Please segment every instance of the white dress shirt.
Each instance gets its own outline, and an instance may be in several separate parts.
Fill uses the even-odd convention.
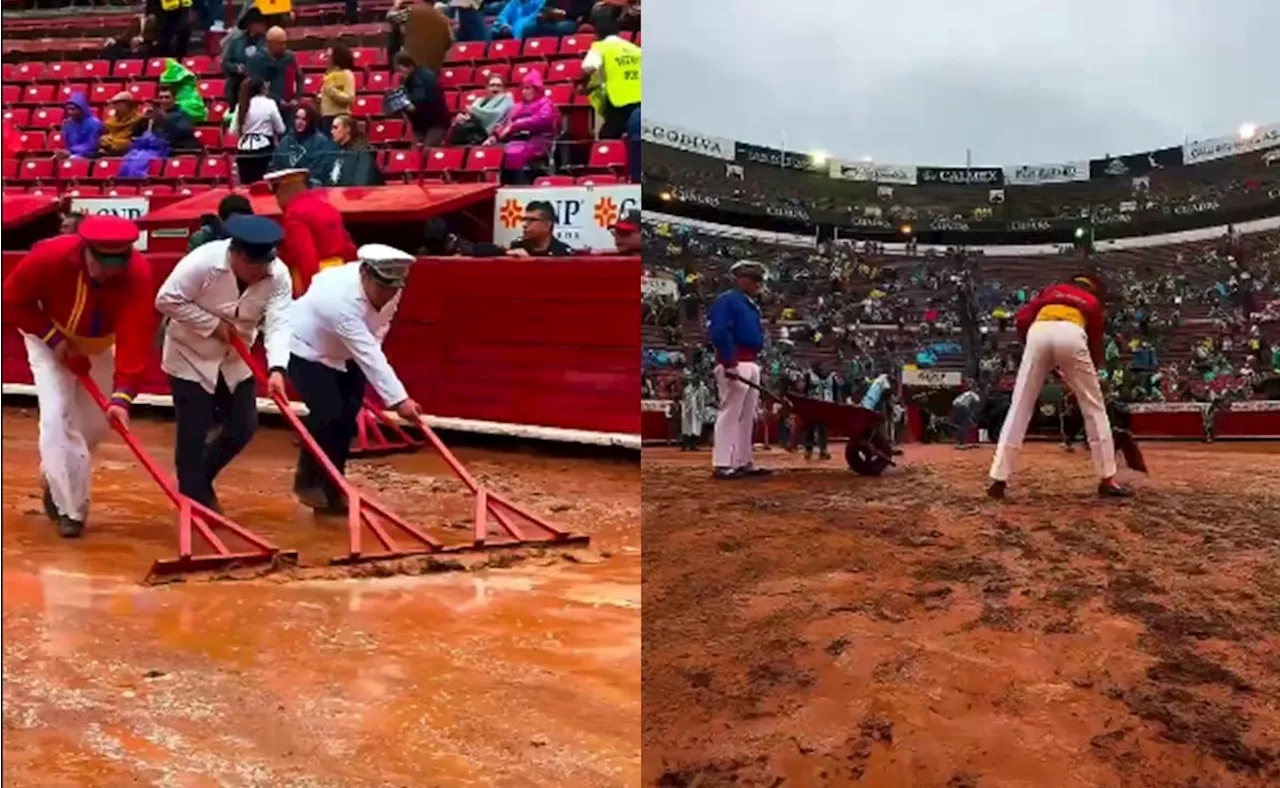
[[[212,336],[221,320],[230,323],[249,347],[256,341],[259,325],[265,321],[265,345],[269,368],[287,368],[290,339],[289,319],[292,300],[292,282],[288,269],[278,258],[269,263],[271,274],[241,291],[228,259],[230,239],[207,243],[188,253],[175,267],[158,291],[155,304],[157,310],[168,318],[162,355],[162,368],[168,375],[198,383],[208,392],[214,393],[220,374],[231,391],[252,375],[252,371],[235,350]]]
[[[354,361],[363,372],[369,384],[387,406],[396,406],[408,398],[407,391],[386,358],[381,345],[389,331],[403,291],[397,293],[380,311],[373,308],[364,292],[359,263],[353,262],[323,270],[314,276],[307,291],[294,303],[290,321],[293,334],[291,349],[294,355],[339,371],[345,370],[348,361]]]

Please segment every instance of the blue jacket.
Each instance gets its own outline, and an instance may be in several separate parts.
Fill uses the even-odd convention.
[[[82,118],[79,122],[66,119],[62,122],[63,141],[71,155],[77,157],[90,157],[97,154],[99,145],[99,138],[103,130],[103,124],[95,117],[86,97],[82,92],[75,92],[66,103],[75,106],[82,112]]]
[[[509,0],[494,22],[494,29],[510,28],[512,38],[519,40],[534,35],[541,14],[546,0]]]
[[[718,360],[726,364],[737,364],[739,350],[748,350],[758,353],[764,346],[764,337],[759,306],[741,290],[731,289],[720,294],[713,303],[708,314],[708,336],[716,351]]]

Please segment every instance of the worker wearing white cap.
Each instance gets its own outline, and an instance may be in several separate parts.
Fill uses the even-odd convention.
[[[743,259],[729,269],[736,286],[718,295],[708,313],[708,337],[716,352],[717,364],[715,371],[719,400],[713,447],[713,470],[717,478],[726,479],[767,474],[766,470],[756,468],[753,463],[753,431],[759,396],[760,368],[756,360],[765,343],[760,311],[755,299],[764,284],[765,268],[758,262]]]
[[[357,250],[358,261],[318,272],[304,295],[294,302],[290,323],[293,332],[289,378],[310,410],[305,424],[339,472],[343,472],[368,383],[385,403],[407,421],[415,424],[421,417],[420,407],[410,396],[381,349],[400,301],[414,258],[404,251],[382,244],[368,244]],[[295,491],[304,504],[320,512],[344,511],[345,502],[308,453],[302,451],[295,476]]]

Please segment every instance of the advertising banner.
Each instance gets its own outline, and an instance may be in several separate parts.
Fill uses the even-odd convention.
[[[691,131],[677,126],[651,122],[644,120],[642,124],[642,141],[728,161],[733,160],[735,155],[735,143],[730,139]]]
[[[1234,135],[1193,141],[1183,146],[1183,162],[1188,165],[1200,163],[1266,150],[1280,145],[1280,123],[1257,127],[1254,131],[1253,135],[1246,139]]]
[[[135,221],[149,212],[149,198],[141,196],[133,197],[102,198],[94,197],[73,197],[70,204],[70,210],[87,216],[94,215],[110,215]],[[135,246],[139,251],[146,252],[148,248],[149,233],[142,230]]]
[[[1002,185],[1004,181],[1004,173],[1002,169],[997,167],[917,167],[917,182],[922,185],[939,183],[957,185]]]
[[[799,170],[813,170],[815,166],[812,157],[808,154],[777,149],[739,142],[736,145],[736,156],[738,161]]]
[[[1132,177],[1145,175],[1155,170],[1167,167],[1177,167],[1183,165],[1182,146],[1177,146],[1135,154],[1090,160],[1089,165],[1089,175],[1091,179],[1102,179],[1116,177]]]
[[[615,251],[613,238],[609,228],[628,211],[641,208],[641,186],[637,184],[560,187],[509,187],[500,189],[495,199],[494,218],[494,243],[504,247],[521,237],[522,230],[521,218],[527,205],[533,201],[546,201],[552,205],[556,214],[555,236],[576,250]]]
[[[1011,166],[1004,169],[1005,183],[1009,185],[1038,185],[1089,180],[1089,162],[1085,160],[1067,162]]]
[[[917,182],[916,166],[868,162],[850,162],[833,159],[830,163],[830,173],[831,178],[861,182],[870,182],[882,184],[913,185]]]

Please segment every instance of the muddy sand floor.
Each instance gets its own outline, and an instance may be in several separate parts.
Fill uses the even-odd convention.
[[[498,567],[354,580],[339,572],[302,581],[277,575],[249,581],[195,582],[147,588],[139,583],[153,559],[176,555],[175,516],[117,439],[101,447],[89,527],[82,541],[61,541],[40,512],[34,412],[9,408],[3,411],[3,715],[4,785],[25,788],[368,788],[454,786],[620,786],[640,782],[640,606],[639,465],[633,460],[569,458],[519,450],[464,449],[458,455],[481,480],[550,520],[594,539],[590,548],[497,559]],[[266,428],[219,481],[220,498],[229,516],[316,564],[344,552],[345,522],[314,519],[288,495],[294,450],[287,432]],[[449,543],[467,540],[471,500],[438,458],[430,454],[361,461],[351,474],[387,502]],[[162,465],[171,467],[172,425],[138,419],[140,435]]]
[[[1280,784],[1280,445],[1153,444],[1146,448],[1151,478],[1121,471],[1139,490],[1132,502],[1096,500],[1087,455],[1040,443],[1027,448],[1008,500],[996,503],[983,495],[990,448],[963,452],[936,445],[908,450],[903,467],[874,479],[858,478],[835,461],[814,463],[775,451],[757,459],[782,471],[771,479],[711,482],[708,453],[644,452],[644,783],[665,786],[895,786],[963,788],[1158,786],[1236,787]]]

